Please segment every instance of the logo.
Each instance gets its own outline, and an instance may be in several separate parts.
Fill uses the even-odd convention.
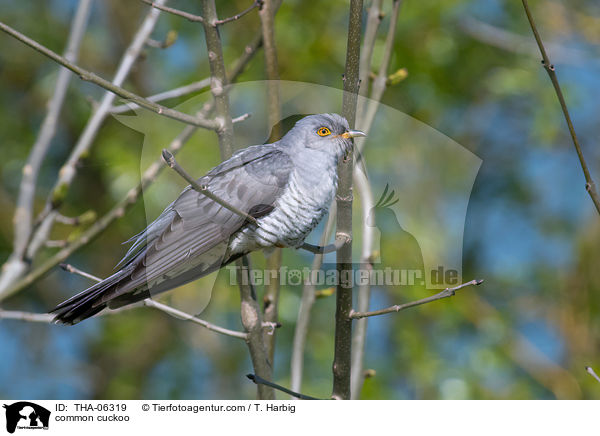
[[[22,401],[8,405],[2,405],[6,410],[6,428],[9,433],[14,433],[16,429],[42,429],[47,430],[49,425],[50,416],[51,412],[43,407],[34,403]]]

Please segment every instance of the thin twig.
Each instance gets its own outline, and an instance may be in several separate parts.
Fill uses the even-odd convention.
[[[0,309],[0,319],[17,320],[30,322],[51,323],[54,317],[53,315],[46,313],[34,313],[19,311],[9,311]]]
[[[157,102],[184,96],[207,88],[210,86],[210,78],[206,78],[199,81],[183,86],[147,97],[148,101]],[[118,114],[130,111],[138,107],[140,107],[132,103],[127,103],[117,106],[115,106],[109,111],[113,114]]]
[[[231,17],[224,19],[218,20],[213,23],[215,25],[222,25],[239,19],[256,8],[262,8],[263,3],[269,0],[255,0],[251,6],[239,13]]]
[[[359,95],[366,96],[368,92],[369,84],[369,75],[371,71],[371,63],[376,39],[377,31],[383,18],[382,6],[383,0],[372,0],[370,7],[369,7],[361,54],[359,73],[360,83]],[[362,112],[360,109],[360,102],[358,114]]]
[[[152,7],[165,12],[182,17],[192,22],[198,22],[203,23],[204,19],[202,16],[196,15],[186,12],[180,10],[175,8],[165,6],[160,2],[154,2],[150,0],[140,0],[144,3]]]
[[[245,376],[256,384],[260,384],[268,386],[272,388],[288,394],[296,398],[304,400],[319,400],[321,399],[295,392],[280,385],[273,383],[258,376],[254,374],[248,374]]]
[[[348,316],[352,319],[359,319],[367,317],[376,316],[396,312],[442,299],[454,296],[456,291],[465,287],[475,285],[480,285],[484,281],[475,279],[452,288],[447,288],[433,296],[407,303],[388,307],[383,309],[367,312],[357,312],[352,310]]]
[[[572,141],[579,159],[586,182],[585,188],[592,200],[599,214],[600,214],[600,198],[597,193],[595,184],[590,174],[579,143],[561,88],[557,78],[556,71],[547,54],[543,43],[539,34],[532,15],[529,8],[527,0],[522,0],[523,6],[542,57],[542,63],[551,80],[568,126]]]
[[[350,391],[352,322],[349,316],[352,306],[352,284],[350,279],[352,268],[352,242],[341,247],[337,252],[337,269],[339,281],[336,293],[335,336],[334,343],[333,382],[332,399],[350,399]],[[360,45],[363,4],[362,0],[351,0],[350,5],[346,59],[344,78],[342,110],[342,114],[347,120],[351,129],[355,124],[359,79]],[[340,163],[338,167],[339,180],[336,198],[337,204],[337,220],[336,235],[352,235],[352,188],[353,154],[351,151]]]
[[[457,23],[459,28],[466,34],[484,43],[510,52],[531,55],[538,55],[539,51],[537,44],[529,38],[479,20],[471,16],[463,16]],[[553,57],[559,62],[577,65],[590,62],[593,58],[591,54],[585,51],[554,42],[546,43],[545,45],[549,51],[553,53]]]
[[[162,149],[162,156],[166,164],[188,182],[193,189],[214,201],[237,215],[245,220],[249,221],[258,226],[257,220],[252,216],[241,210],[212,193],[207,186],[200,185],[197,181],[186,172],[176,160],[172,153],[166,149]]]
[[[399,13],[402,2],[401,0],[394,0],[390,23],[384,46],[383,56],[380,65],[378,73],[373,82],[371,92],[366,111],[360,114],[359,128],[365,131],[364,129],[371,126],[384,92],[387,86],[388,74],[388,70],[393,52],[395,36]],[[358,150],[361,151],[364,141],[358,141]]]
[[[251,115],[250,113],[246,113],[244,114],[234,118],[232,118],[232,124],[234,124],[245,121],[246,120],[251,117]]]
[[[248,334],[244,332],[235,331],[218,326],[192,315],[156,301],[149,298],[144,300],[144,305],[148,307],[152,307],[177,318],[180,318],[184,320],[189,321],[202,326],[209,330],[228,336],[240,339],[247,340]]]
[[[314,254],[326,254],[336,252],[340,249],[346,244],[351,242],[351,237],[346,234],[338,233],[334,242],[326,246],[318,246],[307,243],[303,243],[299,248],[310,252]]]
[[[375,227],[369,222],[370,216],[374,212],[375,204],[370,184],[365,173],[360,169],[356,169],[353,174],[354,185],[359,196],[361,204],[362,218],[361,268],[365,268],[368,272],[373,269],[373,248]],[[351,385],[351,399],[359,399],[364,381],[364,357],[366,340],[367,324],[367,319],[360,319],[355,322],[353,335],[352,350]],[[364,281],[359,284],[358,289],[357,308],[360,313],[368,310],[369,306],[371,291],[371,287],[369,281]]]
[[[586,366],[585,368],[586,372],[592,376],[596,381],[600,382],[600,378],[590,366]]]
[[[100,282],[102,281],[102,279],[98,277],[86,272],[79,269],[70,264],[63,263],[59,265],[64,271],[84,277],[89,279],[93,281]]]
[[[12,36],[58,63],[62,65],[75,73],[83,80],[93,83],[123,98],[130,100],[140,106],[161,115],[192,125],[212,130],[219,128],[219,125],[214,121],[195,117],[161,105],[153,102],[108,81],[104,79],[92,72],[84,69],[61,56],[44,46],[27,37],[4,23],[0,22],[0,30]]]
[[[51,141],[55,134],[57,124],[71,77],[71,72],[65,68],[60,68],[53,95],[49,102],[47,112],[35,142],[30,152],[22,172],[22,177],[15,209],[14,221],[14,237],[13,252],[3,267],[0,279],[0,292],[25,272],[29,265],[25,260],[28,242],[31,238],[36,184],[41,165],[50,147]],[[91,8],[91,0],[80,0],[78,7],[73,20],[64,55],[65,58],[74,63],[77,59],[80,45],[86,30]]]

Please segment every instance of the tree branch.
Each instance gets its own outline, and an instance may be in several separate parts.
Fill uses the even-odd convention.
[[[586,372],[592,376],[596,381],[600,382],[600,378],[590,366],[586,366],[585,368]]]
[[[249,221],[258,226],[257,220],[254,217],[239,209],[233,205],[220,198],[211,192],[206,185],[201,185],[182,168],[177,162],[173,154],[166,149],[163,149],[162,153],[162,157],[167,165],[176,172],[189,183],[193,189],[234,213],[245,220]]]
[[[154,102],[158,102],[187,95],[204,89],[209,87],[210,83],[210,78],[206,78],[199,81],[183,86],[147,97],[147,100]],[[126,103],[121,105],[112,107],[109,113],[116,114],[124,113],[137,108],[140,107],[132,103]]]
[[[260,5],[259,14],[261,25],[265,63],[265,70],[267,78],[267,103],[268,125],[273,127],[273,133],[277,138],[281,137],[280,124],[281,116],[278,62],[274,31],[274,18],[282,0],[265,0],[254,3]],[[275,277],[266,285],[263,300],[263,310],[264,320],[268,322],[278,322],[278,305],[280,290],[279,272],[281,267],[282,253],[281,248],[276,248],[268,257],[266,262],[268,270],[277,272]],[[274,361],[276,334],[265,336],[264,340],[267,353],[272,365]]]
[[[568,126],[572,141],[579,159],[586,182],[585,188],[592,200],[599,214],[600,214],[600,198],[597,193],[595,184],[590,174],[579,143],[560,85],[558,81],[554,65],[550,61],[540,36],[529,8],[527,0],[522,0],[523,6],[542,57],[542,63],[551,80]]]
[[[368,272],[373,270],[373,249],[375,226],[369,225],[369,215],[373,213],[375,204],[369,181],[365,173],[362,170],[358,169],[353,172],[353,181],[360,199],[362,216],[361,268],[365,268]],[[352,346],[351,367],[351,399],[358,399],[364,382],[364,366],[363,368],[367,326],[367,319],[363,319],[355,321]],[[368,310],[369,306],[371,291],[370,283],[367,281],[358,286],[357,308],[360,313]]]
[[[25,260],[28,245],[32,232],[32,225],[37,177],[42,163],[50,147],[51,141],[55,134],[57,124],[71,77],[71,72],[65,68],[60,68],[53,95],[48,105],[48,110],[22,172],[22,177],[14,215],[14,238],[13,251],[3,267],[0,279],[0,292],[8,286],[28,269],[28,264]],[[91,8],[91,0],[80,0],[77,10],[73,19],[64,57],[70,61],[75,62],[77,58],[81,41],[85,32]]]
[[[54,317],[53,315],[46,313],[34,313],[18,311],[9,311],[0,309],[0,319],[17,320],[23,321],[30,322],[51,323]]]
[[[351,242],[344,245],[337,253],[337,269],[339,281],[336,294],[335,337],[333,369],[333,385],[332,398],[337,399],[350,399],[350,391],[352,322],[349,316],[352,306],[352,285],[349,279],[352,268],[352,246]],[[355,125],[357,98],[359,87],[359,72],[362,7],[362,0],[351,0],[350,7],[345,71],[344,76],[344,91],[342,107],[342,114],[348,121],[351,128]],[[339,181],[336,198],[337,204],[337,224],[336,235],[352,235],[352,187],[353,155],[351,151],[338,166]]]
[[[218,18],[214,0],[201,0],[205,17],[203,24],[205,33],[211,74],[211,91],[214,97],[216,118],[220,126],[217,132],[221,157],[224,161],[232,155],[233,145],[233,128],[229,106],[229,100],[227,92],[227,77],[224,65],[222,47],[218,28],[212,25]],[[244,281],[244,277],[238,277],[241,301],[241,312],[242,324],[248,335],[247,342],[253,366],[256,373],[263,378],[272,379],[272,369],[266,351],[264,343],[261,312],[260,312],[254,291],[250,285],[250,281]],[[259,384],[258,393],[258,399],[274,399],[274,390]],[[237,262],[242,275],[248,277],[249,260],[244,257]]]
[[[273,383],[258,376],[253,374],[248,374],[245,376],[256,384],[260,384],[265,385],[272,388],[288,394],[296,398],[304,400],[319,400],[321,399],[295,392],[280,385]]]
[[[251,6],[239,13],[233,16],[228,18],[215,21],[213,25],[222,25],[239,19],[256,8],[263,9],[263,4],[270,0],[255,0]]]
[[[397,25],[399,13],[402,2],[401,0],[394,0],[390,23],[384,46],[384,51],[378,73],[373,82],[370,96],[365,114],[362,106],[361,107],[359,126],[364,131],[368,133],[368,129],[364,130],[366,127],[370,127],[376,114],[378,108],[382,97],[387,85],[389,64],[390,64]],[[359,141],[359,152],[361,149],[362,141]]]
[[[235,338],[246,340],[248,339],[248,334],[244,332],[235,331],[218,326],[192,315],[156,301],[149,298],[144,300],[144,305],[148,307],[152,307],[177,318],[180,318],[184,320],[189,321],[202,326],[211,331]]]
[[[303,243],[299,248],[310,252],[314,254],[326,254],[336,252],[340,249],[346,244],[351,243],[351,238],[349,235],[338,233],[334,242],[334,243],[324,246],[320,245],[318,246],[307,243]]]
[[[372,0],[371,4],[368,11],[367,21],[361,53],[359,73],[360,83],[359,95],[366,96],[369,88],[369,75],[371,71],[371,64],[376,38],[378,28],[384,16],[383,14],[382,7],[383,0]],[[359,110],[360,114],[363,111]]]
[[[125,99],[127,99],[144,108],[152,111],[158,114],[195,126],[213,130],[219,128],[219,125],[214,121],[196,117],[174,110],[153,102],[110,82],[91,72],[80,67],[42,45],[29,38],[3,23],[0,21],[0,30],[12,36],[58,63],[62,65],[75,73],[83,80],[93,83],[109,91],[114,94],[111,100],[117,95]]]
[[[197,22],[204,23],[205,20],[202,16],[196,15],[186,12],[180,10],[175,8],[169,7],[163,5],[164,2],[154,2],[150,0],[140,0],[144,3],[148,5],[161,11],[165,12],[182,17],[192,22]]]
[[[383,309],[367,312],[357,312],[352,310],[348,316],[352,319],[358,319],[386,314],[396,312],[442,299],[454,296],[456,291],[465,287],[473,285],[480,285],[484,281],[475,279],[452,288],[447,288],[433,296],[407,303],[388,307]]]

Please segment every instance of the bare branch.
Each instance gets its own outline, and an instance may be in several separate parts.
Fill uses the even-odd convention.
[[[224,64],[222,46],[218,28],[212,25],[218,18],[214,0],[202,0],[203,11],[206,20],[203,24],[205,33],[211,74],[211,92],[214,98],[216,117],[221,127],[217,130],[221,158],[225,160],[232,155],[233,147],[233,125],[231,119],[227,89],[228,82]],[[242,277],[238,277],[241,301],[241,312],[242,324],[248,334],[247,343],[254,369],[257,374],[266,379],[272,379],[272,368],[265,349],[262,324],[262,315],[257,302],[255,293],[249,281],[244,281]],[[258,399],[274,399],[275,395],[273,389],[258,385]],[[249,260],[245,256],[238,260],[237,264],[242,275],[248,276]]]
[[[511,52],[530,55],[537,55],[539,51],[537,44],[528,37],[513,33],[505,29],[494,26],[470,16],[466,16],[461,18],[458,22],[459,28],[468,35],[486,44]],[[548,49],[559,62],[574,64],[578,64],[587,63],[590,59],[590,54],[585,51],[553,42],[544,44]]]
[[[586,372],[592,376],[596,381],[600,382],[600,378],[590,366],[586,366],[585,368]]]
[[[113,94],[110,103],[114,100],[114,95],[130,100],[140,106],[161,115],[195,126],[213,130],[217,129],[219,125],[213,121],[195,117],[155,103],[104,79],[94,73],[84,69],[73,63],[42,45],[29,38],[3,23],[0,21],[0,30],[12,36],[70,70],[79,75],[82,80],[91,82],[109,91]],[[142,47],[147,36],[141,43]],[[133,54],[128,51],[128,55]]]
[[[361,169],[356,169],[353,174],[354,185],[359,196],[361,204],[362,220],[361,267],[369,271],[373,270],[373,247],[375,236],[375,226],[369,225],[369,215],[373,212],[375,204],[370,184],[365,173]],[[360,398],[360,394],[365,377],[363,369],[365,347],[367,326],[367,319],[360,319],[355,322],[354,329],[352,346],[351,387],[351,399],[356,399]],[[360,313],[369,310],[369,305],[371,290],[370,283],[367,281],[359,284],[358,289],[357,308]]]
[[[144,305],[148,307],[152,307],[177,318],[180,318],[184,320],[189,321],[202,326],[209,330],[228,336],[246,340],[248,339],[248,333],[236,331],[221,327],[189,314],[181,311],[172,307],[158,302],[149,298],[144,300]]]
[[[454,296],[456,291],[465,287],[475,285],[480,285],[484,281],[476,279],[451,288],[447,288],[433,296],[407,303],[393,306],[378,310],[369,312],[357,312],[353,310],[350,313],[349,317],[352,319],[359,319],[367,317],[376,316],[396,312],[442,299]]]
[[[352,309],[352,285],[347,272],[352,271],[352,246],[351,242],[341,247],[337,252],[337,270],[339,279],[336,294],[335,336],[334,345],[333,378],[333,385],[332,398],[337,399],[350,399],[350,381],[351,359],[352,324],[349,314]],[[357,99],[359,88],[359,72],[361,29],[362,13],[363,9],[362,0],[351,0],[350,6],[345,70],[344,75],[342,114],[348,121],[350,128],[354,128],[356,115]],[[339,180],[336,198],[337,204],[337,222],[336,235],[352,235],[352,188],[353,154],[351,151],[340,163],[338,167]]]
[[[235,21],[239,19],[256,8],[262,8],[264,2],[269,0],[255,0],[251,6],[239,13],[231,17],[224,19],[218,20],[213,23],[215,25],[220,25],[228,23],[232,21]]]
[[[268,124],[273,127],[273,133],[277,138],[281,137],[280,125],[281,115],[279,72],[274,31],[274,18],[282,0],[265,0],[260,2],[254,2],[261,5],[259,12],[263,42],[265,65],[265,70],[267,78],[267,104]],[[266,286],[263,301],[264,320],[270,322],[277,322],[278,316],[278,306],[280,290],[280,281],[278,275],[280,270],[282,257],[281,248],[276,248],[267,259],[267,268],[271,271],[277,271],[277,275]],[[267,352],[272,365],[275,357],[275,335],[266,335],[264,339]]]
[[[251,117],[251,115],[250,113],[246,113],[242,115],[234,118],[232,118],[232,124],[234,124],[245,121],[246,120]]]
[[[219,126],[217,131],[222,161],[228,158],[232,155],[233,149],[233,129],[230,112],[227,90],[228,80],[224,64],[224,60],[219,32],[217,28],[210,23],[218,19],[214,0],[202,0],[203,10],[206,16],[206,20],[203,24],[206,37],[206,43],[211,74],[211,81],[210,88],[214,99],[216,116]]]
[[[37,178],[42,163],[50,147],[51,141],[54,136],[57,124],[71,77],[70,71],[65,68],[60,68],[53,95],[48,105],[48,111],[39,131],[38,136],[30,152],[23,170],[14,216],[14,237],[13,252],[3,267],[0,279],[0,292],[25,272],[28,267],[25,257],[32,230],[33,212]],[[64,55],[65,59],[74,62],[77,58],[81,41],[85,32],[91,8],[91,0],[80,0],[78,7],[73,20]]]
[[[590,174],[579,143],[560,85],[558,81],[554,65],[551,62],[547,54],[543,43],[539,34],[532,15],[529,8],[527,0],[522,0],[523,6],[542,57],[542,63],[551,80],[568,126],[572,141],[579,159],[586,182],[585,188],[592,200],[599,214],[600,214],[600,198],[597,193],[595,184]]]
[[[102,279],[98,277],[86,272],[79,269],[70,264],[63,263],[59,265],[64,271],[84,277],[96,282],[100,282],[103,280]]]
[[[321,399],[295,392],[280,385],[273,383],[258,376],[253,374],[248,374],[245,376],[256,384],[260,384],[268,386],[272,388],[288,394],[296,398],[304,400],[319,400]]]
[[[164,6],[163,3],[165,2],[154,2],[150,0],[140,0],[144,3],[152,7],[165,12],[182,17],[192,22],[198,22],[202,23],[206,20],[201,16],[189,13],[170,7]]]
[[[249,277],[250,264],[247,256],[243,256],[237,263],[241,277],[238,277],[238,281],[240,290],[242,324],[248,335],[247,342],[248,348],[253,366],[256,373],[263,375],[262,379],[272,379],[272,367],[269,361],[264,343],[263,329],[261,312],[256,299],[255,291],[251,284]],[[275,399],[275,394],[272,388],[264,384],[257,387],[258,393],[258,399]]]
[[[346,244],[350,243],[352,239],[348,234],[337,233],[334,243],[324,246],[318,246],[307,243],[303,243],[299,248],[310,252],[316,254],[325,254],[329,253],[336,252],[340,249]]]
[[[51,323],[54,317],[53,315],[46,313],[34,313],[18,311],[9,311],[0,309],[0,319],[17,320],[30,322]]]
[[[394,43],[399,13],[402,2],[401,0],[394,0],[393,5],[393,9],[390,20],[390,23],[384,46],[384,52],[378,73],[373,81],[370,98],[368,102],[367,108],[364,114],[361,109],[359,127],[364,131],[369,131],[364,129],[371,126],[380,102],[387,85],[388,77],[388,71],[393,51],[393,43]],[[362,142],[359,142],[359,149],[360,151]]]
[[[179,97],[198,91],[202,90],[210,86],[210,78],[206,78],[199,81],[164,92],[147,97],[148,101],[157,102]],[[109,111],[113,114],[120,114],[138,108],[139,106],[132,103],[127,103],[114,107]]]
[[[220,198],[211,192],[208,188],[208,186],[201,185],[180,166],[171,152],[166,149],[163,149],[162,156],[167,165],[176,172],[189,183],[193,189],[209,198],[237,215],[246,220],[251,222],[256,225],[258,224],[257,220],[252,216],[239,209],[233,205]]]
[[[368,92],[369,76],[371,69],[371,62],[378,28],[383,18],[382,6],[383,0],[372,0],[370,7],[369,7],[367,20],[361,53],[359,73],[360,81],[360,86],[359,95],[366,96]],[[358,113],[362,112],[360,109]]]

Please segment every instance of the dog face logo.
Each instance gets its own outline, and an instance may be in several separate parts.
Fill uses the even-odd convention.
[[[6,417],[6,428],[9,433],[14,433],[17,428],[22,429],[48,429],[50,416],[50,411],[34,403],[22,401],[8,405],[4,405]]]

